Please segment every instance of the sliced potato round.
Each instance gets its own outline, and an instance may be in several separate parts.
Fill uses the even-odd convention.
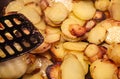
[[[56,42],[60,40],[60,33],[55,33],[57,34],[47,34],[45,38],[45,41],[48,43],[52,43]]]
[[[114,19],[120,21],[120,17],[119,12],[120,14],[120,9],[117,8],[120,8],[120,1],[118,0],[112,0],[109,7],[109,11],[111,15],[113,18]]]
[[[78,2],[73,4],[73,13],[79,18],[83,20],[87,20],[91,19],[94,15],[96,10],[92,2],[93,1],[87,0],[82,1],[84,0],[82,0]]]
[[[91,43],[98,44],[102,43],[105,39],[106,35],[106,29],[104,27],[100,26],[96,26],[89,32],[88,39],[87,40]]]
[[[34,24],[36,24],[40,22],[41,20],[41,18],[36,10],[27,6],[24,7],[24,8],[18,11],[18,13],[20,13],[24,15]]]
[[[6,14],[10,12],[15,12],[20,10],[24,8],[24,3],[20,1],[13,1],[9,3],[6,8],[5,11]]]
[[[77,57],[79,61],[82,65],[86,75],[88,72],[88,62],[85,57],[83,52],[75,51],[71,51],[67,53],[71,53]]]
[[[110,28],[107,30],[106,40],[105,38],[105,41],[109,44],[116,43],[120,43],[120,26],[114,26]]]
[[[69,38],[75,39],[79,37],[72,35],[69,28],[70,28],[70,25],[74,25],[75,24],[76,25],[77,24],[81,26],[82,28],[83,23],[79,21],[81,20],[78,21],[74,19],[70,18],[67,19],[62,23],[61,28],[62,33],[68,37]]]
[[[120,44],[115,44],[113,45],[112,45],[108,48],[107,53],[108,57],[114,62],[117,63],[115,64],[120,66]]]
[[[61,65],[61,79],[85,79],[85,72],[83,68],[81,63],[79,61],[75,55],[71,54],[67,54],[64,59],[63,63]]]
[[[95,8],[99,10],[104,11],[108,10],[108,9],[110,2],[109,0],[96,0],[95,3]]]
[[[87,42],[65,42],[63,45],[64,48],[70,50],[80,51],[84,51],[88,44]]]
[[[63,43],[61,42],[57,42],[53,44],[50,50],[52,51],[53,57],[54,55],[56,59],[63,60],[63,59],[67,52],[66,51],[63,46]]]
[[[115,65],[112,63],[108,61],[105,61],[100,59],[98,60],[97,60],[91,64],[90,68],[90,72],[93,79],[118,79],[117,76],[117,69],[116,65]]]
[[[62,22],[68,15],[68,11],[64,4],[61,3],[61,2],[57,2],[55,3],[51,6],[46,8],[46,10],[44,12],[46,17],[48,17],[53,23],[58,24]]]
[[[36,10],[36,13],[37,11],[39,15],[43,15],[42,14],[40,6],[35,3],[32,3],[28,5],[27,6]]]

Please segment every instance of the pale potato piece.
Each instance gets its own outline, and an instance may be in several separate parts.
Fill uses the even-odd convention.
[[[70,25],[75,24],[79,24],[82,28],[83,22],[79,20],[80,21],[70,18],[67,19],[62,23],[61,28],[62,33],[69,38],[70,38],[74,39],[79,38],[71,34],[69,29],[70,27]]]
[[[89,64],[85,57],[83,52],[75,51],[71,51],[67,53],[72,53],[73,54],[77,57],[79,61],[82,65],[86,75],[88,72],[88,68]]]
[[[94,44],[89,44],[84,52],[87,57],[91,57],[95,55],[100,51],[98,46]]]
[[[45,31],[47,25],[45,24],[44,20],[42,20],[38,23],[33,25],[36,27],[36,28],[42,31]]]
[[[59,28],[55,28],[48,26],[47,26],[45,30],[46,34],[55,34],[60,32],[60,29]]]
[[[61,79],[85,79],[85,72],[82,66],[82,65],[76,57],[75,55],[71,54],[67,54],[64,59],[61,65],[61,69],[60,67],[61,71]]]
[[[83,20],[87,20],[91,19],[94,15],[96,10],[92,2],[93,1],[88,0],[86,1],[80,1],[73,4],[73,13],[79,18]]]
[[[61,2],[57,2],[55,3],[51,6],[46,8],[46,10],[44,12],[46,17],[48,17],[53,23],[58,24],[62,22],[68,15],[68,11],[64,4],[61,3]]]
[[[55,2],[60,2],[64,4],[67,8],[70,12],[72,9],[72,3],[73,5],[72,1],[74,0],[55,0]]]
[[[24,8],[18,11],[18,13],[20,13],[24,15],[34,24],[36,24],[40,22],[41,20],[41,18],[36,10],[27,6],[24,7]]]
[[[48,43],[52,43],[56,42],[60,40],[60,33],[55,33],[57,34],[47,34],[45,38],[45,41]]]
[[[39,15],[42,15],[42,13],[41,9],[39,5],[35,3],[32,3],[28,5],[25,5],[36,10],[36,13],[37,11]]]
[[[13,1],[11,2],[7,5],[7,6],[5,10],[5,14],[9,13],[10,12],[15,12],[20,10],[24,8],[24,6],[23,2],[19,1]]]
[[[55,58],[62,60],[63,60],[63,59],[67,52],[66,51],[63,46],[63,43],[61,42],[56,42],[55,44],[54,42],[50,50],[52,51],[53,56],[55,56]]]
[[[101,60],[97,60],[91,64],[90,68],[90,72],[93,79],[118,79],[117,76],[117,69],[116,65],[115,65],[112,63],[108,61],[106,61],[99,59]]]
[[[114,26],[112,27],[108,29],[107,28],[107,33],[105,41],[109,44],[116,43],[120,43],[120,26]]]
[[[61,37],[64,41],[75,42],[82,40],[80,39],[82,38],[77,38],[73,39],[75,38],[70,38],[62,33],[61,32]]]
[[[87,42],[65,42],[63,45],[64,48],[70,50],[80,51],[84,51],[88,44]]]
[[[96,26],[89,32],[88,39],[87,40],[91,43],[98,44],[102,43],[105,39],[106,35],[106,29],[104,27],[100,26]]]
[[[95,3],[95,8],[99,10],[104,11],[108,10],[108,9],[110,2],[109,0],[96,0]]]
[[[113,18],[114,19],[120,21],[120,17],[119,12],[120,14],[120,9],[117,8],[120,8],[120,1],[118,0],[112,0],[109,7],[109,11],[111,15]]]
[[[109,47],[107,51],[107,54],[109,58],[110,59],[114,62],[117,63],[115,64],[120,66],[120,52],[119,54],[120,50],[120,44],[113,44],[110,46]]]

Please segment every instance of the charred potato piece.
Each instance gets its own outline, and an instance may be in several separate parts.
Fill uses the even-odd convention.
[[[54,64],[47,67],[46,72],[48,79],[60,79],[60,62],[58,62]]]
[[[64,47],[63,48],[63,43],[61,42],[57,42],[53,44],[50,50],[51,50],[52,53],[55,58],[61,61],[61,59],[62,61],[67,52],[66,51]]]

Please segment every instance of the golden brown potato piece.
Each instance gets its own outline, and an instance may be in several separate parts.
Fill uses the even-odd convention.
[[[71,54],[67,54],[64,59],[61,65],[61,69],[60,67],[61,71],[61,79],[85,79],[85,72],[83,68],[81,63],[79,61],[75,55]]]
[[[84,23],[85,22],[81,20],[77,20],[72,18],[69,18],[67,19],[62,23],[61,28],[62,33],[69,38],[75,39],[79,38],[75,35],[72,35],[70,31],[70,26],[73,25],[79,25],[79,27],[83,27],[82,26]],[[78,30],[78,29],[77,28],[77,30]]]
[[[55,58],[59,60],[63,60],[64,56],[66,55],[66,51],[64,47],[63,48],[63,43],[61,42],[57,42],[53,44],[50,50],[51,50],[51,51],[53,55],[54,57],[55,55]]]
[[[98,44],[102,43],[105,39],[106,35],[106,29],[104,27],[97,25],[89,32],[88,39],[87,40],[91,43]]]
[[[56,62],[56,63],[51,65],[47,67],[46,72],[48,79],[60,79],[60,62]]]
[[[120,59],[119,61],[120,57],[120,52],[119,54],[120,50],[120,44],[113,44],[108,48],[107,53],[108,57],[114,62],[117,63],[115,64],[120,66]]]
[[[42,53],[43,53],[51,48],[51,44],[44,42],[42,44],[35,49],[30,52],[31,53],[35,54]]]
[[[90,72],[93,79],[118,79],[117,76],[117,69],[116,65],[110,62],[111,61],[105,61],[100,59],[98,60],[97,60],[91,64],[90,68]]]
[[[80,51],[84,51],[86,48],[88,44],[87,42],[65,42],[63,45],[64,48],[69,50]]]
[[[106,54],[107,49],[106,48],[102,46],[98,46],[94,44],[89,44],[84,52],[84,53],[88,58],[90,62],[93,62],[99,59],[102,59],[104,55],[105,54]]]
[[[83,20],[88,20],[92,19],[92,18],[94,15],[96,10],[92,2],[93,1],[87,0],[82,1],[84,0],[82,0],[73,4],[73,13],[79,18]]]
[[[81,37],[81,36],[85,35],[86,31],[86,28],[84,27],[82,27],[78,24],[71,24],[69,28],[70,33],[75,36],[77,37]]]
[[[46,8],[46,10],[44,12],[46,17],[48,17],[53,23],[58,24],[62,22],[68,15],[68,11],[64,4],[61,3],[61,2],[57,2],[55,3],[51,6]]]

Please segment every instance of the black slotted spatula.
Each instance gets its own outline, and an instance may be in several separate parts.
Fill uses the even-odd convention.
[[[28,52],[34,49],[40,45],[44,40],[43,36],[41,34],[28,19],[22,14],[10,14],[12,15],[8,15],[6,16],[0,17],[0,62],[6,61],[6,60],[17,57],[17,56],[21,55],[26,52]]]

